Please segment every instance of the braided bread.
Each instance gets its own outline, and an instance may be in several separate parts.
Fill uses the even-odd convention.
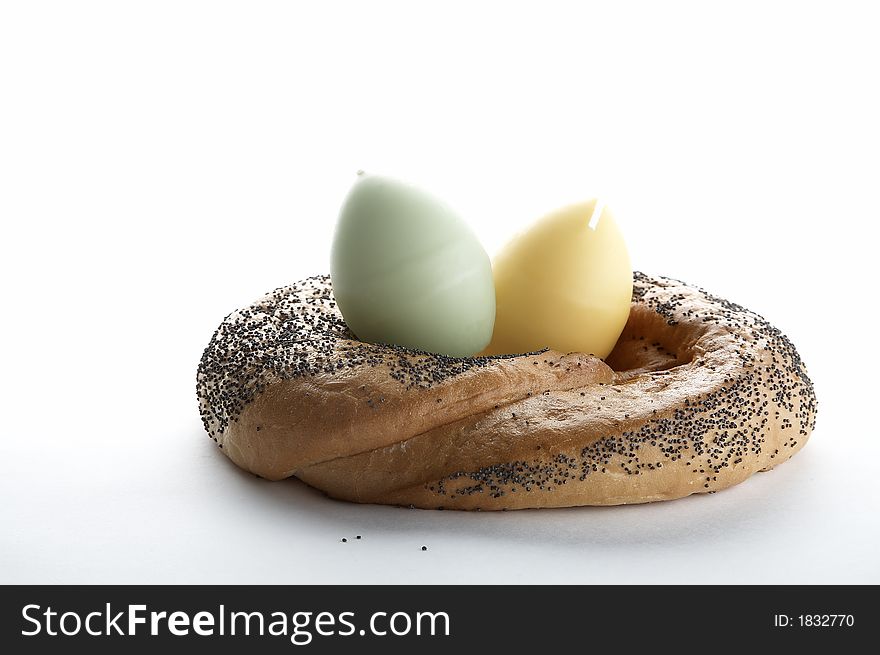
[[[805,444],[815,424],[816,398],[804,365],[790,341],[767,321],[744,308],[677,280],[635,273],[631,316],[614,350],[605,362],[588,354],[547,351],[511,356],[455,358],[355,340],[335,305],[328,276],[313,277],[269,293],[250,306],[227,315],[204,352],[197,373],[197,394],[207,434],[242,468],[272,480],[294,476],[338,499],[431,508],[488,510],[649,502],[720,490],[785,461]]]

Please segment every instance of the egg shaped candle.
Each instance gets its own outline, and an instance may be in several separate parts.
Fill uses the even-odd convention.
[[[331,281],[334,296],[347,325],[358,339],[369,342],[393,344],[450,356],[470,356],[483,349],[491,339],[495,316],[495,294],[490,260],[475,235],[449,205],[416,187],[388,177],[361,174],[344,201],[336,226],[331,253]]]
[[[549,348],[562,352],[584,352],[604,358],[611,352],[627,321],[630,309],[633,281],[631,263],[623,237],[612,214],[594,199],[562,208],[547,215],[509,242],[498,254],[493,262],[497,306],[494,336],[485,354],[513,354]]]

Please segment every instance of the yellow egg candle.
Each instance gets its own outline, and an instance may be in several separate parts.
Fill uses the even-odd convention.
[[[496,316],[492,340],[484,352],[488,354],[513,354],[549,348],[563,352],[584,352],[604,358],[611,352],[628,318],[632,296],[632,269],[624,239],[611,213],[594,199],[553,211],[511,240],[498,254],[492,263],[496,300]]]

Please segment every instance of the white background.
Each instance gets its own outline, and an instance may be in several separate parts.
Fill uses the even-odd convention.
[[[0,219],[2,223],[2,441],[0,445],[0,582],[640,582],[879,583],[880,522],[875,274],[880,168],[877,19],[867,2],[650,3],[320,2],[9,2],[0,8]],[[238,471],[202,432],[195,397],[195,369],[202,350],[225,314],[275,287],[328,269],[329,240],[338,207],[358,168],[415,180],[459,207],[491,253],[520,225],[569,200],[598,195],[608,202],[626,234],[635,268],[688,280],[760,312],[791,337],[807,363],[819,397],[818,427],[806,448],[791,461],[726,492],[647,506],[489,513],[434,512],[336,503],[296,481],[266,482]]]

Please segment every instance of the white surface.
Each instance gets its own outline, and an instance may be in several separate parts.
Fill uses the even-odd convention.
[[[524,6],[443,3],[430,12],[417,3],[85,3],[3,3],[0,13],[0,214],[2,218],[3,342],[0,540],[0,582],[880,582],[875,287],[880,137],[876,69],[880,54],[869,3],[745,3],[718,14],[705,3],[608,3],[614,9],[542,2]],[[648,506],[492,513],[429,512],[332,502],[296,481],[268,483],[238,471],[202,432],[195,401],[195,368],[203,348],[225,314],[269,289],[325,270],[334,215],[358,167],[419,181],[459,206],[492,252],[521,224],[568,200],[598,195],[609,203],[626,233],[636,268],[689,280],[762,313],[791,337],[809,366],[820,401],[817,431],[803,452],[777,469],[722,493]]]

